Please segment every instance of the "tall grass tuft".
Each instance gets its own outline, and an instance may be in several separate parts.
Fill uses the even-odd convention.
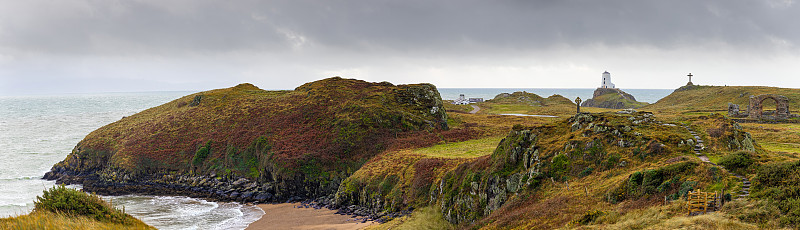
[[[34,202],[35,207],[33,212],[27,215],[0,219],[0,229],[154,229],[137,219],[115,208],[110,204],[104,201],[98,195],[92,195],[60,185],[44,191],[43,196],[38,196]]]
[[[99,221],[125,224],[133,222],[134,218],[113,207],[108,203],[104,201],[97,195],[92,195],[60,185],[44,191],[43,195],[37,197],[34,203],[36,211],[46,211],[71,215],[85,216]]]

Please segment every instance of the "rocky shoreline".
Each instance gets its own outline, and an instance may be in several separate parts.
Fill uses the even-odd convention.
[[[203,176],[174,175],[161,173],[135,176],[128,175],[120,176],[119,172],[104,172],[77,173],[64,168],[54,167],[51,171],[46,173],[42,179],[55,181],[60,184],[81,184],[84,191],[104,195],[118,196],[132,194],[166,196],[184,196],[218,202],[233,202],[257,204],[276,203],[290,203],[299,202],[308,208],[337,210],[335,214],[352,216],[364,221],[373,221],[381,223],[394,218],[410,214],[413,209],[396,212],[388,213],[357,205],[337,205],[335,201],[336,189],[328,190],[327,195],[317,190],[318,196],[310,196],[302,194],[302,189],[291,192],[276,190],[275,183],[262,183],[244,178],[234,178],[218,177],[214,175]],[[334,188],[338,188],[342,180],[338,180]],[[295,186],[293,187],[306,187],[307,185]]]

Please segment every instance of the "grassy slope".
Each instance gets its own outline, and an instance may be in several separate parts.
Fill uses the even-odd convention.
[[[443,230],[454,229],[454,226],[442,218],[441,213],[434,207],[425,207],[416,210],[409,216],[400,217],[383,224],[370,226],[365,229],[368,230],[388,230],[392,229],[405,230],[434,229]]]
[[[693,162],[699,165],[692,170],[679,172],[676,176],[681,181],[691,181],[698,182],[697,187],[704,189],[727,187],[729,190],[734,188],[735,178],[723,176],[716,177],[709,175],[710,165],[702,164],[675,143],[687,135],[678,128],[660,127],[662,125],[650,125],[634,130],[643,134],[646,140],[650,138],[668,146],[663,153],[650,153],[646,146],[641,148],[646,155],[635,154],[637,147],[620,148],[612,145],[607,145],[602,152],[607,154],[620,156],[616,162],[628,162],[624,167],[614,163],[612,168],[604,168],[573,157],[567,171],[571,178],[563,181],[556,180],[552,183],[548,178],[540,188],[518,193],[510,198],[505,205],[481,221],[476,225],[491,229],[496,228],[556,228],[565,226],[573,220],[582,218],[588,211],[600,211],[614,215],[644,208],[663,202],[663,196],[676,191],[644,195],[622,195],[629,197],[618,203],[608,202],[609,195],[614,196],[615,188],[627,183],[628,177],[635,172],[644,172],[651,169],[657,169],[681,162]],[[584,143],[593,137],[569,140],[569,135],[553,135],[552,140],[539,140],[545,153],[563,151],[564,142],[579,141]],[[578,176],[585,167],[594,167],[595,171],[584,177]]]
[[[640,107],[648,105],[650,103],[644,102],[639,102],[630,100],[626,98],[619,94],[613,93],[607,93],[609,94],[604,94],[594,98],[596,104],[598,104],[604,102],[611,102],[615,104],[618,102],[622,102],[623,104],[623,108],[640,108]]]
[[[343,204],[359,203],[380,210],[399,211],[411,207],[425,207],[429,189],[434,179],[442,177],[444,173],[461,163],[477,158],[486,157],[491,154],[497,146],[499,141],[509,132],[514,124],[537,125],[551,122],[552,118],[507,116],[499,116],[476,114],[459,113],[452,110],[448,110],[450,128],[455,129],[464,129],[481,134],[477,138],[454,140],[446,138],[430,147],[422,147],[414,146],[385,152],[373,158],[341,184],[337,193],[337,200]],[[398,220],[393,225],[399,222],[406,222]],[[426,216],[429,214],[420,214]]]
[[[782,95],[789,98],[789,108],[792,113],[798,113],[800,106],[800,89],[757,86],[697,86],[692,89],[679,91],[674,92],[666,97],[661,99],[655,103],[641,108],[656,113],[685,113],[697,111],[713,111],[727,113],[728,102],[740,105],[740,110],[744,112],[749,104],[749,95],[774,94]],[[775,110],[775,104],[770,100],[766,100],[764,110]]]
[[[115,168],[137,173],[160,171],[188,172],[192,171],[257,178],[268,168],[283,168],[290,171],[301,165],[310,165],[325,170],[341,171],[354,170],[371,156],[390,147],[392,139],[399,134],[429,130],[446,129],[444,110],[434,109],[442,106],[434,86],[425,84],[395,86],[389,83],[371,83],[352,79],[330,78],[303,85],[292,91],[266,91],[249,84],[242,84],[231,88],[214,90],[193,94],[130,116],[96,130],[89,134],[64,161],[55,166],[88,172],[94,169]],[[206,156],[197,158],[204,146],[208,150]]]
[[[599,228],[650,226],[657,228],[685,227],[689,225],[707,228],[722,227],[737,227],[752,228],[753,225],[736,220],[730,215],[723,213],[701,217],[686,218],[678,211],[664,211],[682,209],[682,203],[677,202],[664,209],[656,205],[663,201],[663,196],[677,191],[677,186],[662,195],[633,196],[618,203],[608,201],[608,193],[625,184],[632,173],[661,168],[681,162],[692,162],[697,165],[694,169],[676,174],[679,181],[697,182],[695,187],[705,191],[734,190],[741,186],[736,178],[726,174],[718,174],[711,165],[702,163],[689,152],[688,146],[678,147],[677,143],[690,137],[684,128],[654,124],[635,128],[631,132],[641,132],[645,140],[655,140],[668,145],[665,152],[641,156],[637,148],[648,154],[648,141],[642,142],[643,146],[621,148],[607,143],[603,151],[608,155],[617,155],[616,164],[625,160],[626,166],[615,165],[609,168],[573,158],[566,173],[570,175],[567,180],[541,181],[540,187],[511,194],[506,204],[490,215],[481,219],[472,227],[485,228],[557,228],[565,226]],[[387,181],[378,178],[391,178],[387,172],[406,172],[394,179],[405,185],[392,188],[384,195],[417,193],[413,184],[422,170],[418,166],[433,163],[438,164],[434,172],[426,174],[430,183],[435,185],[458,165],[488,159],[484,157],[466,161],[461,158],[440,158],[446,156],[456,157],[467,152],[460,148],[494,139],[490,137],[478,140],[441,144],[431,147],[409,151],[383,158],[376,158],[353,176],[370,174],[361,180],[365,184],[374,183],[376,188]],[[551,120],[542,120],[536,125],[556,132],[539,139],[540,151],[544,153],[557,153],[563,151],[564,143],[584,143],[598,137],[591,135],[587,137],[568,135],[570,129],[558,128],[569,125]],[[727,121],[720,116],[714,117],[700,117],[682,121],[699,131],[720,126]],[[580,219],[590,211],[604,212],[601,219],[591,221],[592,225],[569,225],[575,220]],[[458,121],[485,119],[490,116],[452,113]],[[615,116],[628,117],[625,115],[611,115],[606,122],[611,126],[630,124],[628,119],[614,119]],[[417,218],[413,216],[391,222],[388,226],[409,227],[404,222]],[[405,156],[408,160],[402,168],[387,167],[387,165],[397,165],[397,156]],[[395,200],[426,199],[426,193],[416,198],[412,196],[400,196]],[[585,176],[579,176],[587,166],[595,167],[595,171]],[[724,155],[736,149],[724,149],[720,144],[717,154]],[[711,141],[710,146],[715,148],[716,139],[710,139],[705,131],[699,133]],[[412,201],[406,205],[421,207],[429,205],[426,201],[414,205]],[[723,136],[730,137],[735,133],[729,129]],[[473,148],[488,148],[489,144],[485,143]],[[458,171],[460,175],[469,174],[469,171]],[[423,187],[416,190],[427,190],[431,187]],[[430,156],[422,153],[436,153]],[[475,155],[465,153],[465,157]],[[437,151],[447,151],[443,154]]]
[[[800,124],[769,124],[745,123],[741,124],[745,129],[747,131],[751,133],[755,139],[759,140],[760,144],[766,149],[777,154],[784,156],[791,159],[797,159],[800,154]]]
[[[712,214],[690,217],[685,216],[685,202],[675,201],[663,206],[663,195],[653,195],[625,200],[619,203],[609,203],[607,198],[609,192],[627,182],[631,173],[657,169],[678,162],[695,162],[697,167],[680,175],[681,180],[699,182],[694,187],[706,191],[736,191],[742,187],[739,180],[722,170],[701,162],[687,149],[670,149],[666,155],[648,156],[643,159],[631,155],[631,149],[622,148],[618,150],[611,150],[623,156],[621,160],[628,161],[628,166],[592,173],[584,177],[577,177],[564,181],[546,182],[534,192],[522,192],[515,195],[502,207],[470,228],[506,228],[519,229],[542,228],[579,228],[602,229],[644,228],[655,229],[695,228],[706,229],[748,229],[781,227],[776,218],[780,216],[774,206],[757,199],[728,202],[723,211]],[[657,111],[660,120],[690,126],[699,133],[709,147],[706,154],[715,162],[738,149],[729,147],[732,139],[743,143],[742,131],[750,132],[755,140],[763,146],[756,144],[756,166],[773,162],[799,159],[794,146],[800,145],[800,128],[793,124],[740,124],[744,128],[735,133],[731,122],[720,116],[703,116],[710,114],[697,107],[713,105],[718,102],[695,102],[684,97],[705,98],[721,92],[708,92],[716,86],[694,92],[704,94],[696,97],[688,94],[663,100],[659,104],[647,107],[642,110],[661,109]],[[499,116],[470,115],[457,113],[469,108],[454,108],[450,114],[458,115],[456,119],[461,122],[465,120],[474,121],[473,125],[502,124],[511,125],[515,121],[490,122],[504,119]],[[541,110],[532,112],[531,105],[510,102],[500,106],[494,105],[502,112],[541,114]],[[688,135],[678,127],[671,131],[664,132],[657,129],[644,129],[640,131],[648,135],[662,136],[674,132],[680,140],[689,139]],[[761,94],[769,91],[752,91],[753,89],[768,90],[776,88],[760,87],[725,87],[725,89],[744,89]],[[587,226],[579,222],[593,212],[600,212],[599,217],[589,220]],[[537,125],[557,122],[561,119],[542,119]],[[667,101],[681,101],[681,105],[663,107]],[[728,102],[724,102],[717,110],[726,110]],[[715,130],[723,130],[722,134],[708,134]],[[755,173],[750,170],[746,176],[753,178]],[[480,106],[490,111],[492,104]],[[432,147],[456,146],[460,144],[448,144]],[[780,89],[789,92],[796,91],[792,89]],[[790,94],[778,92],[793,99]],[[395,226],[399,220],[390,225]]]
[[[44,212],[35,212],[25,215],[16,217],[0,219],[0,229],[58,229],[63,230],[86,229],[156,229],[140,222],[132,225],[127,225],[115,223],[102,222],[88,217],[68,215],[49,212]]]

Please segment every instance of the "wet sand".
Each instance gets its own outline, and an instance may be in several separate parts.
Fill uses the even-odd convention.
[[[247,228],[248,230],[263,229],[322,229],[351,230],[362,229],[373,224],[377,224],[376,222],[368,221],[362,224],[361,220],[356,221],[351,216],[334,214],[337,211],[328,209],[302,208],[300,203],[284,203],[280,204],[262,204],[256,205],[266,213],[258,220],[250,224]]]

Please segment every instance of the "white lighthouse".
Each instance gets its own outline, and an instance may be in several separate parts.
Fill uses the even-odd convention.
[[[615,86],[611,81],[611,76],[609,72],[605,71],[602,75],[602,80],[600,89],[601,88],[615,88]]]

